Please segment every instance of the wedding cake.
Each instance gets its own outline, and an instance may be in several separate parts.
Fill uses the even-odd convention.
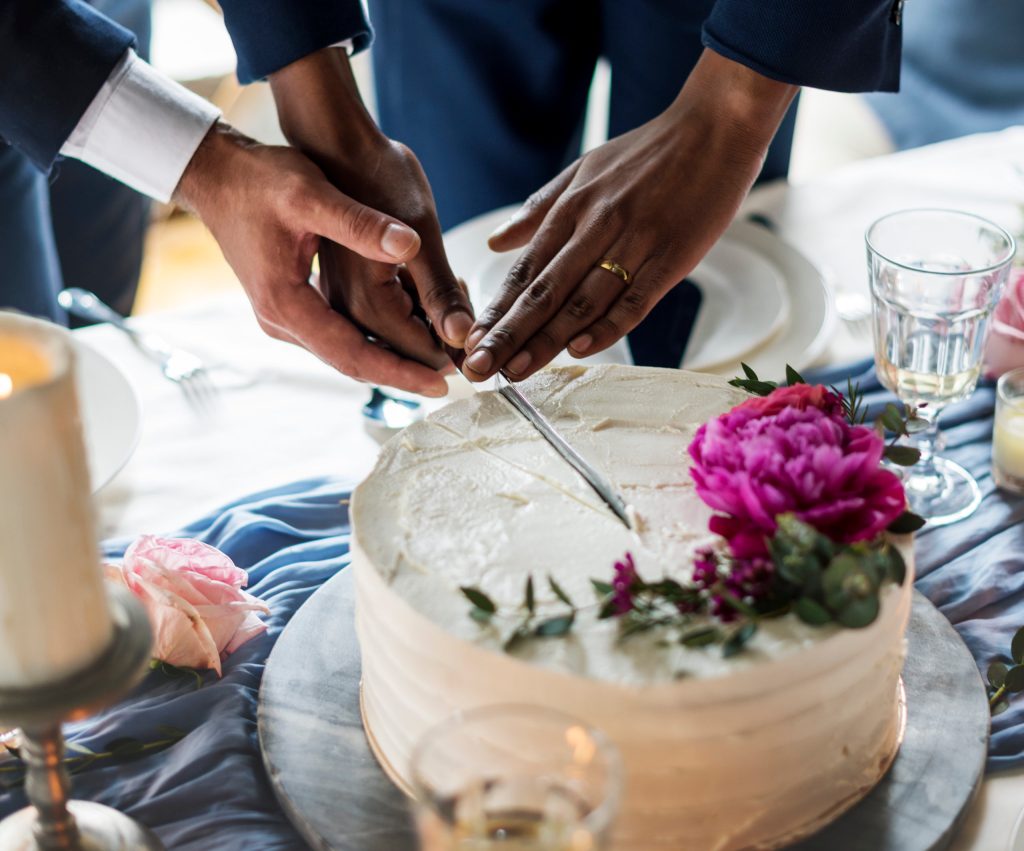
[[[578,451],[606,475],[629,504],[633,527],[629,530],[500,395],[488,391],[449,405],[387,443],[374,471],[356,490],[352,508],[358,632],[362,655],[364,726],[384,768],[408,789],[411,750],[426,730],[457,711],[494,704],[538,704],[563,711],[605,731],[622,755],[626,788],[612,846],[620,851],[686,848],[701,851],[778,847],[823,825],[862,797],[889,767],[901,737],[900,677],[912,582],[891,582],[879,587],[877,615],[868,626],[810,625],[792,614],[763,618],[745,646],[731,655],[718,646],[668,640],[661,629],[642,630],[625,639],[616,618],[598,616],[592,578],[607,579],[627,551],[644,578],[685,577],[702,552],[722,544],[707,528],[714,513],[697,492],[687,449],[701,425],[751,397],[720,379],[681,371],[604,366],[550,369],[523,383],[522,389]],[[534,576],[537,612],[558,612],[566,605],[547,577],[578,607],[570,631],[509,643],[510,612],[521,612],[526,577]],[[498,611],[493,618],[470,618],[464,587],[483,589]]]

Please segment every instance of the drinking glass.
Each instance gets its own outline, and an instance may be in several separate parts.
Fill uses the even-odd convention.
[[[1002,489],[1018,494],[1024,494],[1024,368],[1018,368],[1002,374],[998,382],[994,424],[992,466],[995,483]]]
[[[922,454],[916,466],[900,469],[910,508],[936,526],[967,518],[980,505],[981,492],[974,478],[962,467],[936,454],[942,447],[938,426],[939,415],[947,405],[967,398],[974,392],[979,376],[988,321],[1006,281],[1015,251],[1014,239],[1000,227],[976,215],[951,210],[921,209],[892,213],[871,224],[866,237],[873,307],[875,360],[880,381],[923,419],[928,427],[912,437]]]
[[[567,715],[540,707],[511,705],[482,708],[457,715],[429,731],[413,751],[412,782],[416,799],[417,821],[423,851],[596,851],[607,848],[612,822],[617,811],[621,787],[621,769],[617,751],[600,732]]]

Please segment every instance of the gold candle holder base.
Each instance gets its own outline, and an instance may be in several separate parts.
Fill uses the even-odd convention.
[[[149,830],[115,809],[91,802],[69,800],[71,781],[63,762],[64,746],[61,723],[84,718],[117,700],[142,678],[151,657],[152,637],[146,612],[125,588],[111,589],[111,607],[115,631],[109,648],[95,663],[59,682],[23,689],[0,689],[0,724],[21,728],[21,753],[27,768],[25,786],[30,805],[0,822],[0,849],[7,851],[163,851],[163,845]]]

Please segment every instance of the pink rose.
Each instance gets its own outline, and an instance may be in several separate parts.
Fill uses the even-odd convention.
[[[146,608],[154,634],[154,657],[173,665],[200,669],[211,668],[221,675],[221,659],[267,628],[256,614],[269,614],[268,605],[242,590],[249,576],[220,551],[197,540],[142,536],[127,549],[122,565],[106,565],[108,578],[125,584]]]
[[[768,555],[765,540],[777,531],[776,516],[792,512],[837,543],[872,539],[886,529],[907,507],[902,484],[894,474],[879,467],[885,443],[870,427],[852,426],[835,412],[838,397],[822,388],[796,387],[781,388],[763,399],[749,400],[701,427],[688,449],[694,462],[691,472],[702,500],[717,512],[708,528],[728,540],[732,554],[741,559]],[[786,399],[795,402],[791,407],[781,404]]]
[[[990,378],[996,378],[1010,370],[1024,365],[1024,268],[1017,268],[1012,271],[1007,288],[994,311],[985,351],[985,374]]]

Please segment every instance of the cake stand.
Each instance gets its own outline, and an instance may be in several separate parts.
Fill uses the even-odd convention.
[[[363,731],[359,706],[360,658],[354,623],[355,596],[350,567],[331,579],[298,611],[280,637],[268,661],[259,697],[258,724],[261,748],[270,781],[285,812],[312,848],[334,851],[414,851],[418,848],[408,800],[379,767]],[[934,851],[947,847],[979,787],[986,757],[990,717],[985,689],[972,656],[948,621],[925,597],[915,592],[908,634],[909,650],[903,675],[908,710],[904,742],[888,773],[865,798],[822,830],[790,847],[803,851]]]

